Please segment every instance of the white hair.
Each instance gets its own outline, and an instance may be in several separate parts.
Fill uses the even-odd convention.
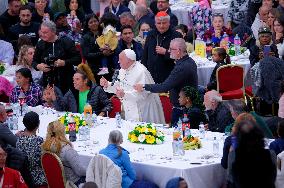
[[[184,53],[187,53],[187,48],[185,40],[181,38],[176,38],[172,40],[171,39],[171,43],[175,43],[180,50]]]
[[[219,92],[215,90],[212,90],[206,93],[208,96],[210,101],[222,102],[222,97]]]
[[[110,144],[120,145],[123,141],[123,137],[121,132],[118,130],[115,130],[111,131],[109,135],[108,142]]]

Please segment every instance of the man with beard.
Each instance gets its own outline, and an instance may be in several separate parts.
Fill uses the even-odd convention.
[[[32,65],[36,70],[43,71],[43,84],[44,88],[48,84],[57,86],[62,92],[64,94],[71,88],[73,87],[74,66],[76,66],[81,62],[81,58],[79,53],[76,49],[74,41],[66,37],[59,38],[56,34],[56,26],[54,22],[50,21],[46,21],[41,24],[40,32],[41,34],[41,40],[37,43]]]
[[[27,5],[28,6],[23,6],[20,8],[20,12],[19,16],[20,18],[20,22],[10,28],[8,37],[11,41],[11,42],[15,44],[18,39],[21,35],[27,35],[31,40],[34,46],[37,42],[39,38],[39,37],[38,33],[40,24],[35,22],[31,22],[32,15],[32,11],[31,7]]]
[[[0,24],[2,25],[5,35],[8,35],[9,28],[13,25],[18,23],[19,21],[19,9],[20,9],[22,5],[20,0],[8,0],[8,8],[0,17]]]
[[[175,60],[175,64],[174,68],[166,80],[160,84],[136,84],[133,88],[139,92],[145,91],[143,90],[149,91],[153,93],[161,93],[169,91],[171,103],[173,104],[173,108],[171,122],[172,125],[175,125],[181,116],[183,112],[178,100],[179,96],[179,91],[186,86],[190,86],[197,89],[198,81],[197,68],[196,64],[193,59],[188,56],[187,51],[187,47],[184,39],[180,38],[176,38],[171,40],[169,50],[171,58]]]

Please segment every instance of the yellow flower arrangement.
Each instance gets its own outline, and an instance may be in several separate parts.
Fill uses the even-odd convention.
[[[184,150],[191,150],[200,149],[202,147],[200,139],[198,137],[194,137],[191,135],[187,136],[189,137],[185,137],[183,138],[184,146]]]
[[[69,129],[68,125],[70,122],[70,120],[74,121],[76,125],[76,132],[77,134],[80,126],[84,126],[86,125],[86,121],[81,117],[77,115],[71,114],[67,112],[65,115],[60,117],[59,120],[61,123],[65,125],[65,130],[67,135],[69,133]]]
[[[162,144],[164,140],[164,135],[161,131],[157,131],[157,129],[150,124],[146,124],[148,125],[139,125],[135,127],[132,131],[128,133],[128,140],[133,143],[154,144]]]

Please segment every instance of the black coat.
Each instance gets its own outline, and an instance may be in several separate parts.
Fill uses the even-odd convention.
[[[183,87],[188,86],[189,86],[193,87],[197,89],[198,82],[197,67],[196,63],[187,55],[184,56],[184,57],[178,60],[177,60],[176,64],[168,77],[163,83],[159,84],[146,84],[145,86],[145,90],[155,93],[169,92],[170,94],[170,99],[173,106],[178,107],[180,106],[178,101],[179,95],[179,93]]]
[[[108,112],[112,110],[112,104],[110,100],[108,99],[107,95],[100,85],[99,87],[97,84],[93,84],[89,91],[88,95],[87,96],[87,103],[89,103],[92,107],[92,109],[93,113],[97,114],[97,115],[102,112]],[[66,111],[70,111],[74,113],[76,113],[78,112],[79,102],[79,91],[75,89],[71,89],[65,94],[64,99],[65,104],[66,108]]]
[[[170,58],[170,55],[168,51],[167,51],[165,55],[158,55],[156,52],[156,46],[158,45],[168,50],[170,45],[171,40],[175,38],[182,38],[181,34],[171,29],[162,34],[159,33],[157,29],[153,29],[155,30],[150,31],[148,36],[147,37],[144,47],[144,54],[143,54],[141,63],[148,69],[152,76],[156,84],[157,83],[161,83],[165,81],[173,69],[174,67],[174,60]]]
[[[225,62],[217,62],[217,63],[210,77],[210,80],[208,84],[207,85],[207,89],[210,90],[217,90],[217,84],[216,73],[218,68],[224,65],[226,65]]]
[[[205,124],[206,120],[207,122],[206,117],[204,112],[205,111],[196,106],[193,106],[189,108],[185,108],[183,111],[183,114],[187,114],[188,116],[188,117],[190,124],[190,128],[194,129],[198,129],[201,122],[204,122]]]
[[[259,47],[258,45],[256,45],[252,46],[249,50],[250,50],[250,54],[249,58],[251,66],[251,67],[255,65],[255,63],[259,62],[260,61],[259,54],[259,53],[263,51],[263,49],[262,48],[264,47]],[[270,46],[271,52],[274,52],[275,56],[275,57],[279,58],[278,50],[276,45],[275,44],[271,44]]]
[[[55,67],[54,70],[54,83],[62,92],[64,94],[71,88],[73,87],[73,76],[75,72],[74,70],[74,66],[76,66],[81,62],[81,58],[79,53],[76,49],[74,41],[73,41],[67,37],[63,37],[58,39],[57,39],[54,44],[54,52],[55,60],[59,59],[64,60],[65,60],[65,66],[61,67]],[[41,39],[36,46],[35,54],[34,55],[32,66],[37,70],[37,65],[41,63],[46,63],[45,59],[49,54],[53,54],[53,43],[46,42],[42,40]],[[43,72],[43,84],[45,87],[48,83],[47,79],[51,72],[51,71],[47,72]]]

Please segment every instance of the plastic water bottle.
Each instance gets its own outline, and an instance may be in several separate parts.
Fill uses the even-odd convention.
[[[216,137],[214,137],[213,144],[213,155],[215,156],[219,156],[219,143]]]
[[[115,117],[116,121],[116,125],[119,129],[120,128],[122,127],[122,123],[121,116],[119,112],[117,112]]]
[[[84,134],[85,138],[84,136],[85,141],[88,140],[90,140],[90,127],[89,126],[85,126],[85,132],[84,130],[85,136]]]
[[[187,137],[191,135],[191,131],[189,127],[186,127],[185,130],[185,135],[183,136]]]
[[[180,132],[182,129],[182,121],[180,117],[179,120],[177,123],[177,127]]]
[[[66,18],[67,20],[68,25],[71,27],[72,27],[72,18],[70,14],[68,14]]]
[[[85,141],[86,140],[85,135],[85,127],[87,126],[80,126],[78,131],[79,137],[79,141]]]
[[[178,141],[178,155],[183,156],[185,155],[184,147],[183,142],[184,141],[180,138]]]
[[[185,137],[185,131],[187,127],[190,129],[190,122],[187,114],[185,113],[183,118],[182,121],[182,129],[183,137]]]
[[[95,114],[92,115],[93,121],[93,125],[94,127],[98,126],[97,115]]]
[[[234,41],[235,53],[236,57],[237,56],[241,54],[241,48],[240,50],[241,45],[241,41],[239,36],[238,35],[237,33],[236,36],[234,37]]]
[[[206,138],[205,137],[205,127],[203,123],[204,122],[200,122],[199,129],[199,135],[200,139]]]

